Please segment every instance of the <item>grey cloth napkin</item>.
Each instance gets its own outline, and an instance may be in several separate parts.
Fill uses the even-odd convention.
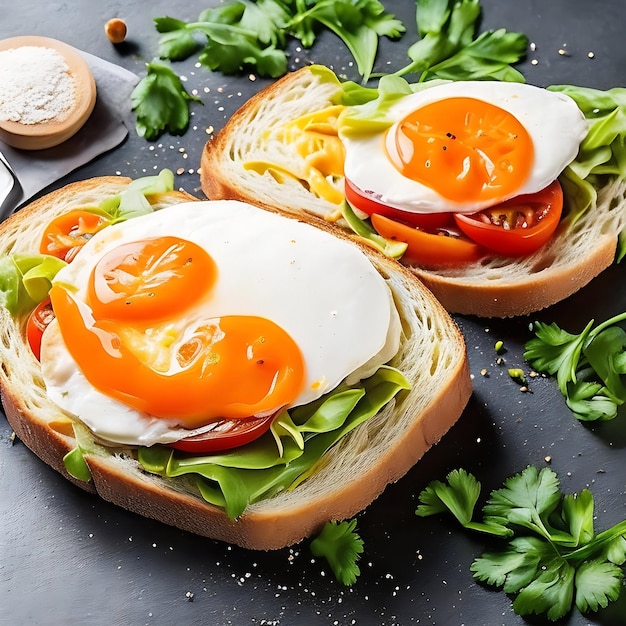
[[[130,115],[131,110],[130,94],[140,79],[136,74],[84,51],[79,51],[90,66],[96,84],[97,96],[94,110],[85,124],[74,136],[58,146],[42,150],[32,151],[16,149],[0,141],[0,152],[12,170],[21,188],[16,190],[11,197],[11,207],[3,207],[3,212],[8,212],[28,200],[44,188],[100,155],[118,146],[129,135],[127,126],[131,124]]]

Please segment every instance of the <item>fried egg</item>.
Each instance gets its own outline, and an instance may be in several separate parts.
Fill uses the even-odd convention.
[[[268,414],[314,401],[348,378],[355,381],[369,375],[398,351],[401,325],[388,285],[358,247],[312,226],[234,201],[188,202],[113,225],[97,233],[55,278],[51,292],[56,318],[42,337],[41,364],[48,395],[58,406],[84,423],[103,440],[128,444],[147,445],[172,442],[201,432],[216,420]]]
[[[346,177],[362,194],[384,204],[416,213],[445,212],[472,213],[519,195],[538,192],[548,186],[576,157],[580,143],[587,133],[587,121],[571,97],[527,84],[490,81],[466,81],[441,83],[401,98],[391,105],[386,116],[393,123],[386,131],[357,136],[342,136],[346,151],[344,171]]]

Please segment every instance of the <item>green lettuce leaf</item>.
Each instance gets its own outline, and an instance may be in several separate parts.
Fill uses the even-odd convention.
[[[589,131],[582,143],[577,157],[571,167],[582,180],[592,175],[615,175],[626,179],[626,88],[615,88],[605,91],[568,85],[555,85],[548,87],[549,90],[566,94],[574,100],[589,122]]]
[[[271,497],[284,490],[291,488],[309,475],[320,462],[324,454],[343,437],[363,422],[377,414],[399,392],[410,388],[409,381],[396,369],[384,365],[371,377],[350,388],[340,387],[310,405],[299,407],[290,412],[289,424],[303,435],[304,449],[291,434],[279,431],[282,446],[276,446],[273,433],[268,433],[256,441],[229,452],[211,455],[191,456],[164,447],[140,448],[137,457],[145,470],[169,478],[191,475],[196,477],[198,489],[208,502],[223,507],[232,519],[238,518],[249,504]]]
[[[53,256],[36,253],[19,253],[0,257],[0,306],[5,307],[14,318],[31,311],[36,305],[47,297],[53,280],[58,272],[65,266],[66,262]],[[84,209],[105,216],[113,223],[122,221],[154,211],[149,199],[150,196],[169,192],[174,189],[174,175],[169,169],[163,169],[157,175],[143,177],[133,180],[121,193],[105,199],[97,206]]]
[[[55,257],[34,253],[36,254],[18,254],[0,257],[0,305],[7,309],[12,316],[16,317],[31,310],[47,296],[53,279],[57,273],[67,263]]]

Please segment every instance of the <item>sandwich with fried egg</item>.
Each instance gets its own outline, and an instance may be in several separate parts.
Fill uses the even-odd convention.
[[[312,216],[343,230],[399,261],[428,286],[449,312],[489,317],[527,315],[560,301],[579,290],[615,260],[619,236],[626,223],[626,176],[619,154],[626,128],[618,129],[620,94],[565,87],[545,89],[522,83],[432,80],[412,85],[400,77],[384,76],[375,89],[341,81],[327,67],[311,66],[293,72],[250,98],[206,145],[201,160],[201,185],[208,198],[232,198],[280,208],[289,214]]]
[[[396,262],[330,228],[237,201],[201,201],[173,188],[171,171],[133,181],[115,175],[74,183],[36,200],[0,224],[0,359],[0,391],[6,416],[17,437],[39,457],[78,486],[131,511],[190,532],[253,549],[268,550],[290,545],[318,532],[327,521],[349,518],[368,506],[389,484],[401,478],[461,415],[472,390],[465,346],[457,326],[429,291]]]

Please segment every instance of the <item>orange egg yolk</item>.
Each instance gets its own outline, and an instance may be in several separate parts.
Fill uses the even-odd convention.
[[[520,121],[506,110],[481,100],[465,97],[454,97],[431,103],[410,113],[395,126],[395,134],[390,138],[395,149],[387,152],[394,165],[403,175],[432,189],[445,198],[455,202],[498,201],[515,194],[528,177],[532,167],[534,151],[532,139]]]
[[[55,284],[49,293],[65,344],[87,380],[101,392],[147,414],[174,420],[185,428],[196,428],[220,419],[234,419],[270,414],[293,402],[303,386],[305,366],[300,349],[286,331],[270,320],[262,317],[233,315],[214,318],[198,312],[197,304],[207,297],[217,278],[216,263],[204,249],[191,242],[173,237],[162,237],[123,244],[103,256],[92,270],[85,303],[60,284]]]

